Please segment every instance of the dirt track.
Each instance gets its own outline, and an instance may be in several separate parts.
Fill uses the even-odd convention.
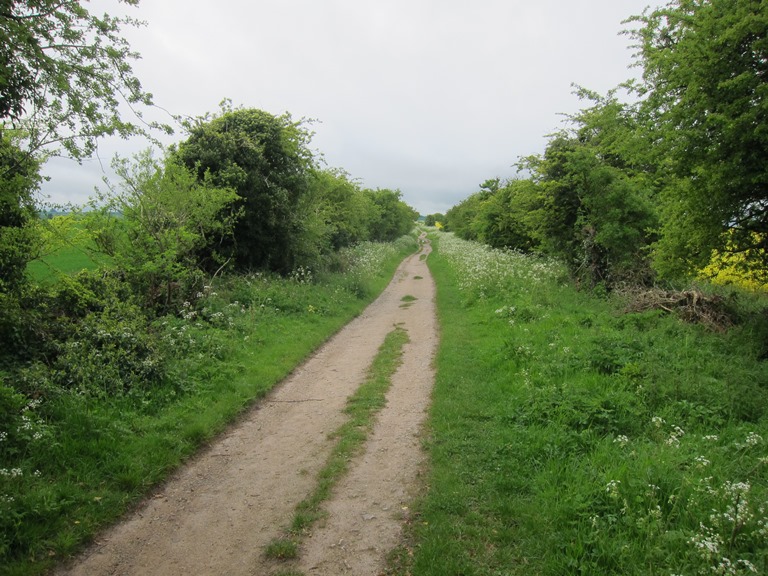
[[[432,362],[438,341],[433,299],[435,288],[423,257],[430,252],[428,243],[421,252],[404,260],[385,292],[358,317],[326,344],[239,423],[178,472],[132,515],[101,536],[93,547],[57,574],[82,575],[176,575],[189,574],[268,575],[287,568],[265,558],[264,549],[291,520],[296,505],[315,488],[317,473],[326,462],[334,442],[327,437],[345,421],[343,410],[347,399],[364,380],[365,374],[385,336],[398,324],[407,330],[410,341],[404,348],[403,363],[394,376],[388,396],[363,455],[355,460],[327,503],[328,519],[303,541],[298,562],[290,566],[308,575],[376,575],[381,572],[387,554],[398,542],[404,517],[419,485],[418,472],[424,460],[419,438],[434,379]],[[417,298],[410,303],[402,300],[405,295]]]

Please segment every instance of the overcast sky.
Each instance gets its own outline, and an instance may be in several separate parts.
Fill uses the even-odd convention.
[[[138,8],[117,8],[115,0],[96,0],[89,4],[91,11],[127,12],[148,23],[145,28],[125,30],[133,48],[143,56],[133,69],[156,103],[174,114],[197,115],[215,111],[223,97],[238,105],[317,120],[312,147],[322,153],[328,166],[343,168],[366,187],[400,189],[406,202],[423,214],[444,212],[477,189],[489,177],[514,177],[517,158],[545,150],[546,136],[562,126],[562,114],[575,112],[583,105],[572,93],[573,82],[603,93],[638,73],[631,65],[630,38],[619,34],[627,17],[642,13],[649,0],[217,0],[143,0]],[[146,141],[103,141],[99,158],[78,164],[60,159],[50,161],[44,170],[52,179],[42,190],[54,202],[84,202],[93,192],[115,152],[127,155],[147,147]],[[184,139],[179,132],[171,141]]]

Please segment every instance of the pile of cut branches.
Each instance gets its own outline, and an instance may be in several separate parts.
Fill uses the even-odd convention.
[[[675,314],[686,322],[703,324],[709,328],[718,331],[726,330],[736,324],[733,309],[722,296],[705,294],[698,290],[692,289],[681,291],[672,291],[659,288],[634,288],[621,289],[621,294],[627,299],[626,312],[630,313],[657,310]]]

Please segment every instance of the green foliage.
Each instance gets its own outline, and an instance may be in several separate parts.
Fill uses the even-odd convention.
[[[535,181],[542,186],[532,228],[537,231],[545,250],[567,262],[574,276],[593,286],[600,284],[612,285],[619,281],[644,282],[651,275],[647,255],[658,220],[653,202],[655,191],[649,168],[652,162],[643,140],[636,107],[620,103],[613,91],[603,98],[582,88],[576,93],[593,104],[570,118],[573,128],[553,137],[542,157],[527,159],[523,166],[531,170]]]
[[[159,347],[156,337],[147,330],[147,321],[141,310],[134,306],[120,302],[113,302],[101,310],[89,313],[80,321],[68,340],[60,344],[52,375],[53,383],[64,389],[70,389],[80,394],[107,399],[153,388],[164,382],[166,360],[159,351]]]
[[[495,248],[508,248],[529,252],[537,248],[540,243],[537,227],[541,225],[536,220],[541,217],[540,212],[545,200],[540,188],[530,180],[512,180],[500,186],[484,199],[480,203],[471,225],[474,235],[478,240]]]
[[[139,26],[135,19],[92,14],[78,1],[30,0],[3,2],[0,15],[0,117],[4,122],[3,129],[24,127],[27,151],[34,152],[44,147],[59,146],[69,155],[80,159],[94,152],[97,137],[109,134],[129,135],[145,132],[139,126],[123,121],[120,107],[127,103],[140,118],[141,106],[151,105],[151,95],[143,90],[139,81],[133,74],[130,62],[137,57],[121,34],[123,26]],[[122,0],[125,4],[137,5],[139,0]]]
[[[409,233],[418,217],[418,213],[403,201],[401,192],[384,189],[378,189],[374,191],[366,190],[366,194],[378,210],[378,214],[371,224],[370,240],[381,242],[391,242],[404,235]]]
[[[652,164],[652,158],[643,145],[636,107],[620,104],[613,92],[604,98],[580,88],[577,92],[582,98],[592,99],[593,105],[570,118],[573,127],[552,137],[543,155],[523,159],[518,166],[531,174],[528,179],[514,179],[503,183],[497,178],[481,184],[481,190],[450,210],[446,215],[448,228],[463,239],[480,241],[496,248],[509,248],[526,252],[539,251],[561,258],[568,266],[572,275],[591,287],[613,285],[620,281],[646,281],[651,274],[647,255],[658,220],[653,201],[655,190],[648,166]]]
[[[310,136],[300,122],[294,122],[289,115],[276,117],[260,110],[239,108],[233,110],[226,101],[219,115],[188,124],[189,138],[178,146],[175,156],[188,167],[197,169],[200,179],[207,172],[213,184],[233,188],[240,198],[237,206],[242,209],[235,226],[233,241],[217,245],[217,250],[232,257],[239,270],[270,270],[285,274],[301,266],[317,270],[329,265],[336,250],[361,241],[392,241],[409,232],[417,215],[414,210],[402,202],[400,191],[382,190],[362,190],[340,170],[319,170],[308,147]]]
[[[448,210],[446,217],[445,230],[453,232],[459,237],[466,240],[478,240],[475,222],[482,203],[489,198],[489,193],[481,191],[473,194]]]
[[[294,267],[308,268],[318,271],[333,266],[341,249],[371,239],[371,225],[380,218],[381,211],[368,194],[364,191],[341,170],[313,168],[310,173],[309,190],[300,198],[297,210],[302,217],[294,234],[298,237],[295,242]]]
[[[338,170],[313,170],[312,175],[312,192],[307,208],[312,207],[322,220],[326,228],[327,239],[330,249],[335,251],[362,241],[371,240],[371,225],[379,216],[381,211],[370,195],[361,190],[357,184],[350,180],[348,175]],[[311,210],[304,209],[301,214],[312,214]]]
[[[656,221],[648,193],[640,181],[633,179],[624,171],[603,161],[599,150],[574,139],[561,139],[552,142],[538,168],[542,184],[552,209],[544,216],[542,228],[551,252],[565,260],[575,276],[584,279],[593,286],[602,282],[611,284],[632,274],[637,265],[642,266],[642,252],[651,242],[649,231]]]
[[[0,340],[3,344],[0,351],[0,364],[18,355],[23,357],[30,337],[24,310],[29,287],[27,283],[26,268],[35,251],[37,236],[34,225],[35,217],[33,194],[40,182],[38,159],[20,150],[15,139],[7,133],[0,133]]]
[[[35,237],[32,225],[35,218],[33,195],[40,182],[39,163],[36,158],[22,151],[16,142],[17,138],[12,138],[7,134],[0,133],[0,293],[14,291],[23,283],[27,262],[32,258]]]
[[[110,188],[110,194],[101,199],[106,205],[101,211],[89,214],[87,224],[101,245],[111,251],[117,265],[125,274],[147,306],[163,310],[179,305],[202,287],[201,270],[221,268],[226,262],[215,248],[230,241],[238,213],[232,207],[238,197],[231,189],[216,187],[207,172],[201,179],[171,156],[161,165],[148,150],[136,156],[132,162],[117,158],[112,165],[121,180],[120,189]]]
[[[649,137],[664,158],[666,172],[661,205],[663,218],[661,238],[657,246],[657,265],[666,275],[689,273],[707,264],[713,250],[748,253],[752,267],[765,268],[768,237],[768,169],[764,160],[768,155],[768,22],[768,14],[763,3],[750,0],[714,0],[706,2],[675,0],[667,5],[631,19],[638,27],[630,33],[638,43],[639,61],[643,68],[643,82],[637,89],[644,99],[643,108],[649,119]]]
[[[0,453],[3,457],[4,462],[26,451],[26,444],[30,439],[25,425],[30,419],[26,413],[29,409],[27,403],[27,399],[13,388],[5,384],[5,375],[0,372],[0,420]]]
[[[237,205],[242,211],[235,227],[233,241],[209,246],[209,250],[214,250],[232,257],[239,270],[266,269],[287,273],[297,264],[296,255],[302,245],[302,223],[299,208],[301,200],[308,190],[312,156],[307,146],[310,136],[299,122],[294,122],[288,114],[278,117],[260,110],[239,108],[234,110],[224,102],[220,115],[203,118],[187,126],[189,137],[177,147],[175,155],[181,163],[196,171],[201,182],[207,177],[212,185],[234,190],[240,198]]]
[[[23,302],[28,311],[18,313],[24,324],[21,336],[26,344],[24,354],[7,358],[7,365],[19,374],[18,389],[33,397],[56,396],[66,389],[85,396],[95,396],[107,399],[128,394],[139,394],[165,382],[165,357],[160,353],[156,336],[149,331],[149,321],[145,310],[136,305],[130,286],[113,274],[83,271],[76,275],[62,277],[53,285],[27,293]]]
[[[424,222],[426,226],[434,226],[439,223],[440,224],[444,224],[446,220],[445,215],[440,213],[431,214],[426,216]]]
[[[486,181],[478,192],[447,212],[448,227],[463,238],[483,241],[497,247],[535,248],[564,259],[574,275],[589,286],[611,286],[619,282],[651,283],[656,272],[667,279],[695,275],[716,256],[737,263],[747,277],[761,277],[768,264],[768,171],[764,160],[768,153],[768,114],[766,82],[768,75],[768,14],[761,3],[749,0],[675,1],[627,20],[638,28],[626,32],[637,41],[637,62],[643,69],[642,82],[629,82],[603,96],[577,86],[576,94],[590,105],[568,119],[572,126],[552,137],[542,157],[530,157],[520,162],[538,188],[511,190],[496,179]],[[632,103],[622,103],[616,95],[623,89],[636,98]]]

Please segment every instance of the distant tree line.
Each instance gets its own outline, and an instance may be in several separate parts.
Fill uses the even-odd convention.
[[[579,87],[576,93],[589,105],[568,119],[568,126],[551,137],[544,153],[519,160],[522,176],[508,181],[487,180],[481,189],[448,211],[445,225],[463,238],[475,239],[493,246],[554,255],[566,261],[575,277],[591,285],[609,285],[625,280],[649,282],[657,278],[675,279],[698,273],[717,256],[723,265],[735,266],[765,283],[768,278],[768,47],[768,11],[763,3],[750,0],[674,1],[663,7],[628,19],[636,27],[626,32],[636,41],[637,61],[643,71],[641,80],[627,84],[603,96]],[[619,100],[620,89],[629,91],[630,103]]]

